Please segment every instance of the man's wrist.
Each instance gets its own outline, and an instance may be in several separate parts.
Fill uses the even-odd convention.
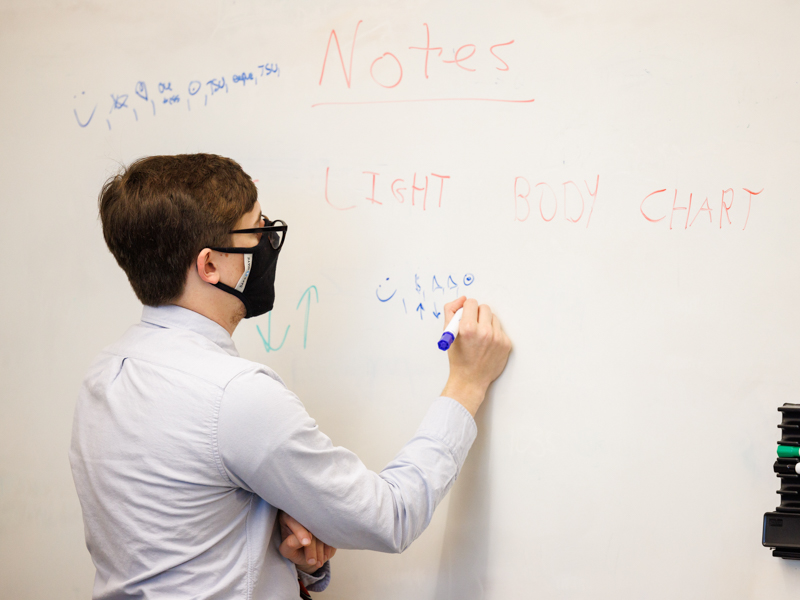
[[[447,382],[441,395],[451,398],[462,404],[465,408],[474,418],[478,409],[484,400],[487,389],[485,386],[451,376]]]

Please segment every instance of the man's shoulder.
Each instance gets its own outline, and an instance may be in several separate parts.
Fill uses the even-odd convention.
[[[143,369],[164,372],[171,371],[199,379],[221,388],[225,388],[231,380],[244,373],[266,376],[283,384],[279,376],[263,364],[230,354],[208,338],[191,330],[154,327],[140,323],[133,326],[119,339],[105,348],[97,357],[90,369],[90,373],[108,369],[109,363],[121,366],[126,361],[131,361]]]

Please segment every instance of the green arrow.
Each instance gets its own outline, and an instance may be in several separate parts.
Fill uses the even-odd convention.
[[[265,348],[268,353],[271,351],[278,351],[282,347],[285,342],[288,332],[290,326],[288,324],[281,343],[278,347],[271,347],[271,318],[272,314],[271,311],[268,315],[268,331],[266,339],[257,324],[256,326],[257,332],[261,338]]]
[[[310,309],[311,299],[311,290],[313,290],[316,297],[317,304],[319,300],[317,287],[313,285],[305,290],[295,310],[299,309],[304,299],[308,296],[308,301],[306,306],[304,326],[304,341],[303,346],[305,350],[307,343],[308,325]]]

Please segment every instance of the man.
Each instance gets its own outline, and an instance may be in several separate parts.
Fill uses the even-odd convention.
[[[105,241],[144,305],[142,320],[97,358],[84,380],[76,408],[70,459],[83,512],[87,545],[97,570],[93,598],[297,598],[300,583],[321,590],[330,578],[328,560],[338,548],[358,548],[400,553],[428,526],[434,510],[456,478],[477,431],[473,418],[491,382],[504,370],[511,344],[489,307],[463,297],[445,306],[446,322],[463,306],[458,338],[449,352],[450,375],[441,397],[434,401],[416,434],[380,474],[369,471],[353,453],[331,444],[277,374],[263,365],[239,358],[230,336],[241,319],[267,313],[273,306],[276,262],[287,235],[287,224],[263,217],[254,184],[236,162],[219,156],[201,154],[142,158],[106,183],[98,199]]]

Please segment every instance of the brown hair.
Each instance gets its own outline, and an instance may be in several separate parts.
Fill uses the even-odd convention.
[[[227,245],[229,233],[244,214],[252,210],[257,198],[257,190],[251,179],[236,162],[230,159],[210,154],[155,156],[140,159],[106,182],[101,191],[98,203],[104,238],[109,249],[127,276],[137,296],[144,305],[156,306],[174,301],[182,294],[189,269],[202,248]]]

